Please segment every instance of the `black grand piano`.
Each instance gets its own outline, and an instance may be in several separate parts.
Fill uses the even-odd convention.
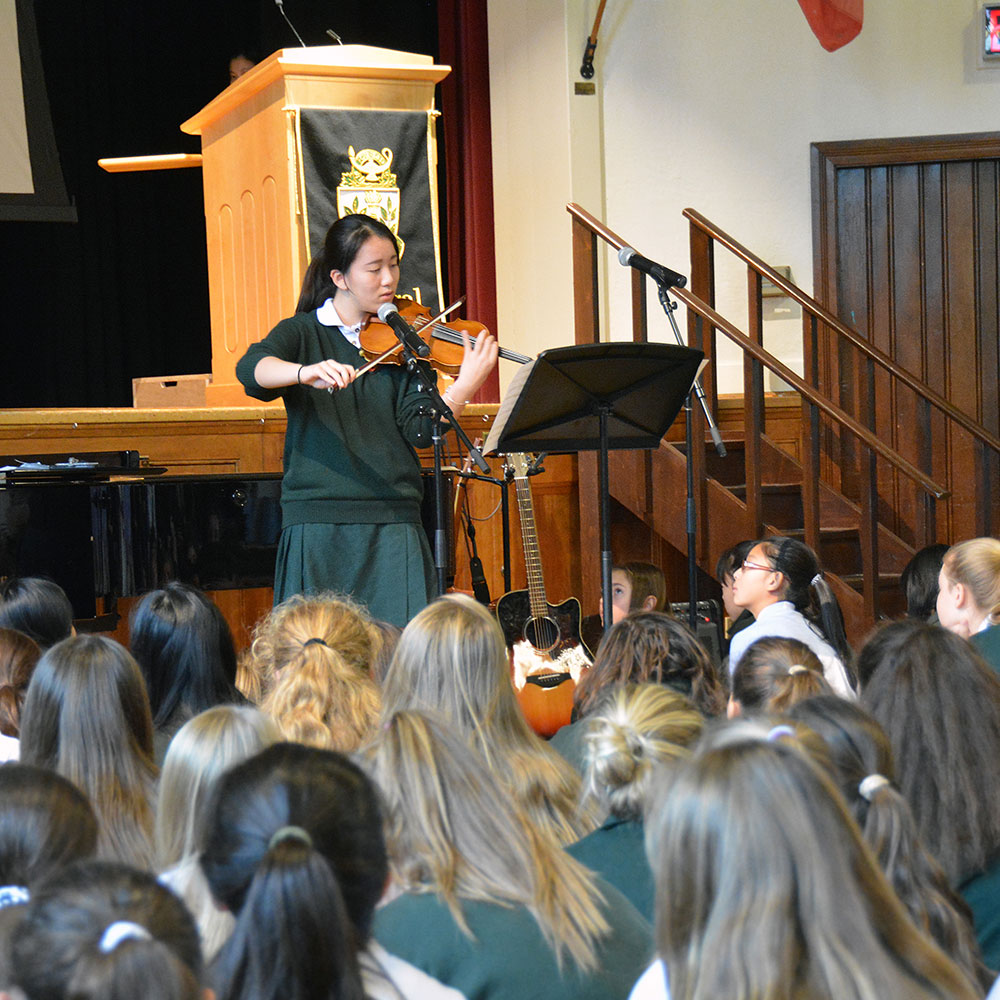
[[[277,544],[281,523],[279,474],[164,475],[165,469],[143,464],[137,451],[0,457],[0,579],[16,576],[47,576],[61,585],[70,599],[78,625],[114,628],[116,598],[136,596],[178,579],[208,591],[271,587],[273,583]],[[433,538],[433,488],[425,488],[424,523]],[[454,551],[449,558],[451,576],[454,572]]]

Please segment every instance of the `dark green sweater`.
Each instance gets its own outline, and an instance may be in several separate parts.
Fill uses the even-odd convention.
[[[267,402],[282,396],[287,413],[282,490],[283,526],[316,523],[386,523],[419,522],[422,487],[419,463],[414,448],[430,444],[431,420],[419,411],[426,398],[418,379],[399,366],[383,364],[345,389],[332,392],[296,385],[280,389],[262,388],[253,376],[257,363],[267,355],[298,364],[312,364],[328,359],[359,367],[365,360],[338,328],[321,325],[315,312],[298,314],[279,323],[264,340],[251,346],[236,367],[236,374],[250,396]]]
[[[611,927],[610,934],[598,944],[596,970],[588,974],[581,973],[568,956],[561,971],[534,918],[526,908],[479,901],[462,900],[462,912],[475,938],[471,939],[459,929],[445,903],[436,896],[405,893],[375,912],[374,936],[387,950],[461,992],[470,1000],[524,1000],[537,997],[547,1000],[624,1000],[652,957],[652,937],[649,925],[618,891],[598,878],[597,885],[605,899],[603,913]]]

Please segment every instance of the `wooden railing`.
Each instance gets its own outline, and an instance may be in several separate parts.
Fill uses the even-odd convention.
[[[764,428],[763,369],[767,369],[796,390],[802,399],[803,485],[804,539],[816,550],[820,539],[821,414],[838,433],[856,441],[867,471],[860,494],[860,525],[864,606],[867,617],[874,622],[878,614],[879,557],[878,485],[877,464],[879,459],[915,485],[921,495],[921,545],[936,537],[936,503],[948,497],[950,492],[886,444],[871,429],[838,406],[818,389],[816,373],[818,362],[815,334],[818,312],[810,323],[814,336],[805,362],[812,379],[800,377],[763,348],[761,278],[764,274],[787,292],[795,288],[762,262],[748,259],[751,329],[748,336],[716,311],[712,303],[697,294],[696,289],[706,290],[707,299],[714,299],[713,235],[699,227],[699,254],[692,249],[692,289],[672,289],[671,294],[687,307],[690,345],[705,351],[710,363],[704,374],[704,387],[711,408],[718,402],[713,349],[717,330],[742,349],[744,360],[745,438],[747,537],[760,537],[764,532],[763,499],[760,446]],[[599,338],[599,313],[597,296],[598,252],[601,240],[616,250],[626,245],[624,241],[578,205],[566,207],[572,217],[576,343],[596,342]],[[695,499],[702,550],[707,537],[705,519],[706,466],[704,449],[695,447],[686,459],[692,464],[696,484]],[[647,340],[645,276],[632,271],[632,339]],[[695,442],[705,441],[705,420],[698,406],[693,408]],[[821,308],[803,300],[803,311]],[[699,551],[699,560],[703,565],[709,554]]]
[[[683,214],[690,221],[691,292],[712,307],[716,306],[714,269],[716,244],[721,246],[747,265],[750,338],[760,344],[762,325],[762,279],[766,279],[802,309],[804,377],[811,387],[821,389],[820,334],[825,336],[827,356],[840,356],[848,349],[861,361],[857,374],[857,404],[853,416],[872,433],[877,433],[876,373],[884,373],[882,392],[891,397],[904,390],[913,394],[917,415],[912,438],[918,445],[920,456],[918,466],[923,474],[932,475],[935,458],[958,431],[966,435],[974,451],[974,466],[978,473],[966,501],[976,512],[967,529],[978,535],[992,535],[997,529],[996,498],[990,481],[1000,464],[1000,440],[969,416],[859,334],[697,211],[688,208]],[[950,533],[928,516],[926,504],[916,502],[912,536],[914,547],[950,539]],[[865,480],[872,478],[862,455],[859,462],[861,491],[866,490]],[[714,339],[709,332],[707,353],[714,357]],[[958,489],[948,489],[948,495],[954,497]],[[956,518],[949,514],[947,524],[953,524]],[[818,428],[810,427],[810,434],[819,434]],[[845,492],[857,492],[849,487]]]

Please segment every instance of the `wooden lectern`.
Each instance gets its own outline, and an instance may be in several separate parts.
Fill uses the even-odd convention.
[[[212,384],[207,387],[208,406],[261,405],[245,395],[234,374],[235,363],[250,344],[262,338],[282,317],[292,314],[309,257],[296,122],[300,108],[320,108],[404,111],[433,111],[435,85],[450,72],[450,67],[435,64],[430,56],[359,45],[281,49],[241,77],[181,127],[184,132],[201,136],[202,144],[212,341]],[[431,166],[436,165],[436,144],[430,135]]]

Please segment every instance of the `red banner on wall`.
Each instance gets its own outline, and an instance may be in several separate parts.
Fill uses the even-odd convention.
[[[845,45],[852,40],[860,33],[863,23],[863,0],[799,0],[799,4],[814,33],[824,48],[831,52]]]

